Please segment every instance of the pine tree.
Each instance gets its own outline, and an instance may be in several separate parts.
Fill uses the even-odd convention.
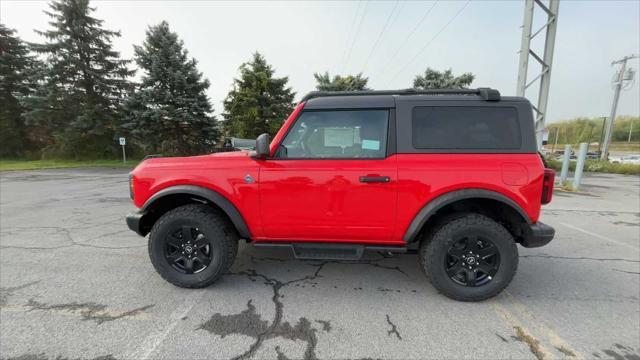
[[[462,89],[467,88],[473,81],[476,77],[471,73],[465,73],[459,76],[454,77],[451,69],[441,72],[427,67],[424,74],[416,76],[413,82],[413,88],[418,89],[443,89],[447,88],[456,89]]]
[[[273,77],[274,71],[262,55],[256,52],[250,62],[245,63],[240,66],[240,77],[234,80],[233,88],[228,94],[224,102],[224,129],[226,135],[244,138],[254,138],[263,133],[268,133],[273,136],[281,126],[283,121],[293,109],[293,101],[295,94],[290,87],[287,87],[288,77],[277,78]]]
[[[320,91],[351,91],[370,90],[367,88],[368,78],[360,74],[343,76],[335,75],[332,79],[327,72],[323,74],[314,73],[314,76],[317,82],[316,88]]]
[[[141,83],[137,85],[135,91],[126,102],[127,122],[123,126],[146,151],[185,155],[195,154],[210,151],[219,135],[216,119],[210,115],[212,107],[206,93],[210,84],[197,69],[197,60],[188,58],[188,53],[178,35],[171,31],[167,22],[163,21],[158,25],[150,27],[146,33],[146,38],[142,46],[135,46],[135,61],[144,72]]]
[[[34,76],[39,65],[36,59],[31,55],[27,46],[19,37],[15,36],[15,30],[7,28],[4,24],[0,24],[0,157],[15,157],[24,156],[30,144],[25,123],[23,117],[25,110],[22,101],[34,91],[35,80]]]
[[[47,57],[47,66],[44,76],[44,84],[39,91],[40,97],[35,97],[31,104],[35,108],[27,114],[30,122],[48,127],[57,142],[57,150],[66,155],[85,156],[106,155],[117,150],[114,135],[119,122],[122,98],[129,88],[128,77],[134,73],[126,67],[129,61],[119,59],[119,53],[113,50],[112,38],[120,36],[119,32],[102,29],[103,21],[89,15],[96,9],[89,7],[89,0],[60,0],[49,3],[50,11],[44,11],[53,20],[49,22],[52,28],[46,31],[35,31],[47,39],[44,44],[33,44],[33,50]]]

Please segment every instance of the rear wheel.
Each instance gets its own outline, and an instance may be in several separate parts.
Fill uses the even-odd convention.
[[[204,204],[190,204],[173,209],[162,216],[154,225],[150,233],[148,246],[150,258],[156,270],[164,279],[177,286],[189,288],[199,288],[209,286],[229,270],[237,254],[238,238],[234,228],[214,209]]]
[[[423,241],[420,251],[420,259],[422,268],[430,279],[435,288],[450,298],[463,301],[480,301],[494,296],[503,290],[509,284],[516,272],[518,263],[518,253],[515,241],[510,233],[501,225],[488,217],[477,214],[467,214],[453,217],[442,223]]]

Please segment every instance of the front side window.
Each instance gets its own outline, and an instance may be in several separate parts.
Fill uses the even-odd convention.
[[[386,153],[389,110],[342,110],[340,111],[307,111],[302,113],[281,144],[277,154],[277,158],[302,159],[345,158],[384,158]]]

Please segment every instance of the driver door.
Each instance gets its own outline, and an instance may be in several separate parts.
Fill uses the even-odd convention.
[[[274,158],[264,161],[260,169],[260,203],[264,236],[270,240],[375,242],[390,240],[394,231],[397,199],[397,169],[395,156],[387,156],[387,144],[390,109],[374,109],[370,110],[311,110],[302,112],[283,140]]]

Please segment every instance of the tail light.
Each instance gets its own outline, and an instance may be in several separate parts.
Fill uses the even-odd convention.
[[[551,202],[552,198],[555,178],[555,172],[553,169],[545,168],[544,170],[543,187],[541,199],[541,204],[547,204]]]

